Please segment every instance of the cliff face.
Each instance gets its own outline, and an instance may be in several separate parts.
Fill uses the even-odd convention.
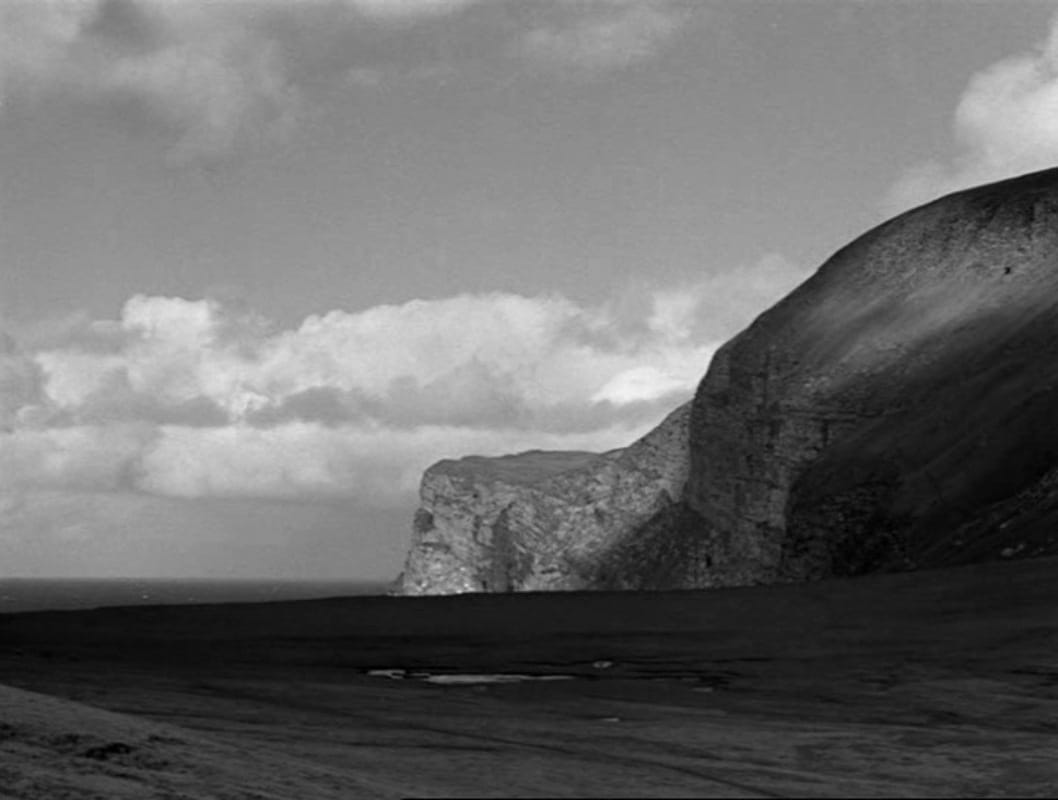
[[[596,588],[679,588],[791,581],[1058,553],[1058,168],[952,195],[886,222],[836,253],[812,277],[717,352],[694,400],[633,447],[607,454],[541,454],[440,463],[427,472],[402,590],[409,593]]]
[[[689,464],[687,427],[690,409],[689,403],[669,415],[657,428],[630,447],[604,454],[533,452],[499,458],[474,457],[439,462],[425,473],[421,489],[421,506],[415,517],[412,544],[400,583],[402,594],[425,594],[609,588],[641,589],[695,584],[695,564],[702,551],[691,527],[684,524],[681,498]]]
[[[1053,474],[1058,454],[1058,170],[1052,170],[946,197],[888,222],[839,251],[815,275],[728,344],[716,356],[694,400],[691,428],[691,471],[686,498],[711,533],[724,542],[716,560],[720,569],[734,565],[756,581],[796,580],[1055,552]]]

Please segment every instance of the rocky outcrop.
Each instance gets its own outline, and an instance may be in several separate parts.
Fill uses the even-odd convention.
[[[438,462],[425,473],[421,488],[421,506],[415,517],[412,543],[399,589],[406,594],[594,589],[599,588],[643,589],[697,584],[696,564],[706,551],[695,533],[698,526],[686,524],[681,500],[689,463],[687,427],[690,409],[689,403],[669,415],[657,428],[630,447],[603,454],[532,452],[498,458],[471,457]]]
[[[691,406],[678,410],[646,438],[625,450],[602,455],[533,453],[513,457],[442,462],[427,472],[402,590],[409,593],[597,588],[678,588],[792,581],[1058,553],[1058,170],[1050,170],[944,197],[877,227],[835,254],[814,275],[717,352]]]

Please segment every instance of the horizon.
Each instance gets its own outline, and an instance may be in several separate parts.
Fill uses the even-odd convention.
[[[683,0],[306,0],[302,3],[106,0],[45,4],[14,0],[0,7],[0,527],[0,579],[390,582],[402,568],[423,469],[441,459],[553,450],[606,451],[627,446],[692,395],[715,350],[859,235],[898,213],[957,190],[1058,164],[1058,4],[690,2]]]
[[[136,606],[209,605],[235,603],[270,603],[325,599],[340,597],[387,596],[393,581],[267,579],[244,577],[230,578],[140,578],[123,576],[118,578],[90,577],[35,578],[15,577],[0,578],[0,615],[42,611],[69,611]]]

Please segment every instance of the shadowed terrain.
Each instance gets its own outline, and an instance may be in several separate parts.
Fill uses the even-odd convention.
[[[8,797],[68,797],[731,796],[900,795],[1048,796],[1058,781],[1058,588],[1055,559],[1043,558],[810,584],[688,592],[632,593],[553,593],[416,598],[367,597],[269,604],[131,608],[0,616],[0,683],[85,704],[41,706],[46,700],[5,692],[0,757]],[[495,674],[568,677],[552,681],[429,683],[426,677]],[[120,789],[91,794],[98,773]],[[88,705],[126,716],[98,718]]]

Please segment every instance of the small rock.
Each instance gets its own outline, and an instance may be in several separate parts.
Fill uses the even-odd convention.
[[[608,669],[614,666],[614,662],[609,660],[597,660],[592,663],[592,667],[596,669]]]

